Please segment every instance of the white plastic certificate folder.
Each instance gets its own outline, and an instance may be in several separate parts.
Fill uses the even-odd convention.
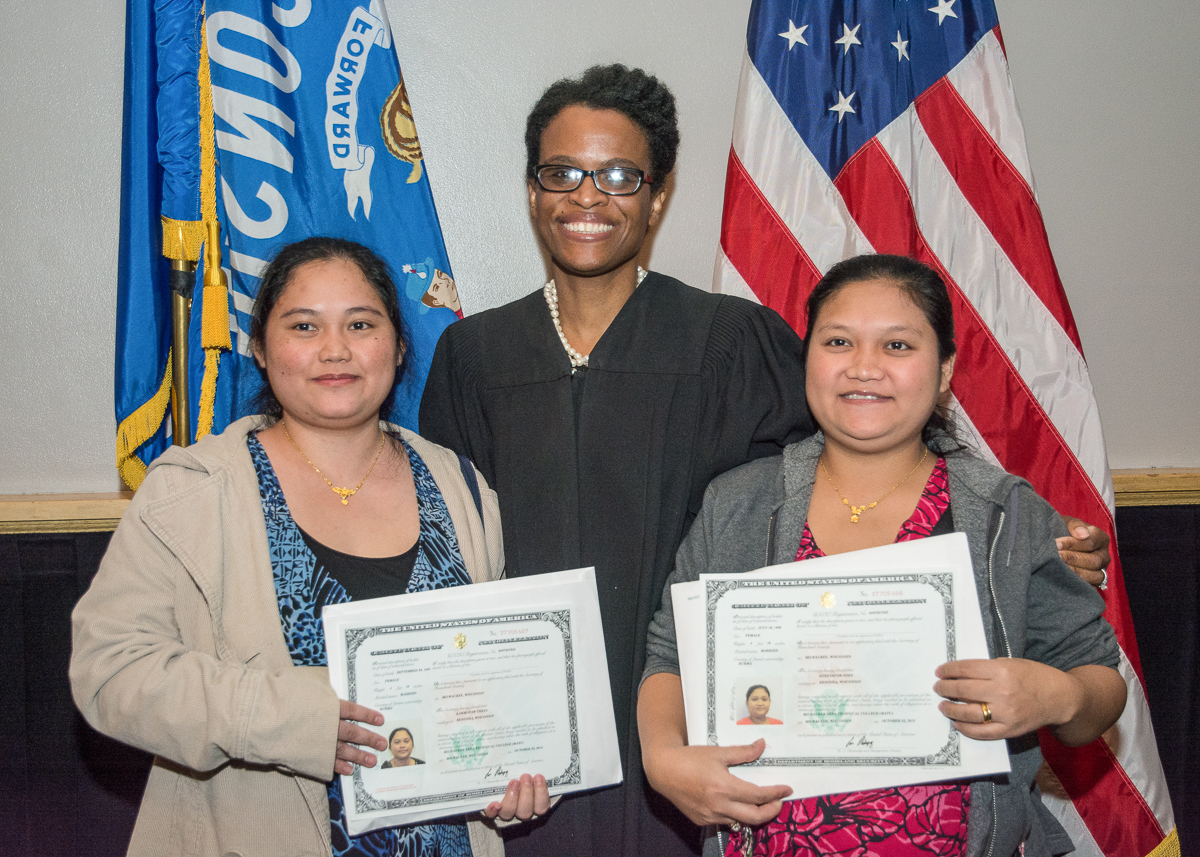
[[[1010,771],[1006,742],[973,740],[959,733],[937,708],[941,699],[933,690],[935,668],[946,661],[989,658],[966,535],[957,533],[765,568],[745,574],[703,574],[699,581],[673,585],[672,593],[689,743],[728,746],[765,739],[767,747],[759,761],[731,769],[734,774],[757,785],[788,784],[794,789],[793,798],[982,776]]]
[[[622,776],[594,571],[589,568],[327,606],[323,613],[330,679],[339,696],[384,713],[385,725],[376,729],[390,741],[375,768],[358,767],[341,781],[350,834],[474,812],[501,798],[509,781],[525,773],[545,775],[551,795],[596,788],[621,782]]]

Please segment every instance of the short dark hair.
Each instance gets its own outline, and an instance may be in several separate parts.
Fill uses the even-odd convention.
[[[383,303],[386,315],[395,331],[397,349],[407,354],[397,368],[394,383],[379,412],[386,416],[391,411],[398,385],[408,363],[407,355],[408,331],[401,313],[397,291],[387,262],[366,246],[349,240],[328,236],[315,236],[284,246],[272,259],[262,276],[250,319],[250,340],[253,347],[264,353],[266,323],[273,309],[290,284],[298,269],[309,263],[342,260],[355,265]],[[282,408],[270,385],[266,370],[256,362],[263,384],[254,401],[254,410],[276,420],[282,416]]]
[[[410,741],[414,741],[411,731],[405,727],[398,727],[389,734],[388,742],[389,746],[397,733],[404,732],[409,735]]]
[[[599,110],[614,110],[624,115],[639,127],[646,139],[650,153],[650,179],[661,182],[674,168],[680,139],[678,128],[675,98],[669,89],[656,78],[640,69],[631,69],[621,64],[592,66],[578,78],[559,79],[547,89],[535,105],[528,117],[525,137],[527,150],[527,178],[532,180],[540,160],[540,145],[542,136],[548,125],[561,111],[570,106],[580,105]]]
[[[945,282],[936,270],[916,260],[903,256],[887,254],[865,254],[836,263],[816,285],[806,304],[807,324],[802,353],[806,362],[817,316],[824,304],[845,286],[858,282],[884,281],[896,284],[922,312],[935,333],[940,364],[956,354],[953,309]],[[927,445],[942,435],[938,450],[947,451],[962,446],[952,414],[938,403],[923,429],[922,439]]]
[[[765,690],[769,698],[771,694],[769,690],[765,685],[760,684],[756,684],[751,686],[748,690],[746,694],[746,701],[748,702],[749,698],[755,690],[760,689]]]

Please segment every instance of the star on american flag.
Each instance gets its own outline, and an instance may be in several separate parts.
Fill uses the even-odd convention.
[[[843,95],[839,89],[838,94],[838,103],[828,109],[829,111],[838,113],[838,122],[840,123],[844,117],[845,113],[857,113],[852,106],[851,108],[850,102],[857,93],[852,92],[847,96]]]
[[[807,46],[808,44],[804,37],[804,32],[808,29],[808,25],[803,25],[797,28],[793,21],[789,19],[789,26],[787,31],[778,34],[779,36],[787,39],[789,43],[788,50],[794,47],[797,42]]]
[[[861,25],[856,25],[852,30],[847,24],[843,23],[843,36],[834,43],[842,46],[844,50],[844,55],[848,53],[850,45],[862,45],[861,41],[856,37]]]
[[[955,0],[938,0],[938,5],[927,10],[938,15],[938,22],[939,26],[942,24],[947,16],[957,18],[958,16],[952,9]]]

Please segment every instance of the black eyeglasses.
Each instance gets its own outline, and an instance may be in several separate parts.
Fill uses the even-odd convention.
[[[538,165],[535,170],[535,177],[540,187],[548,192],[561,193],[574,191],[580,187],[585,178],[591,177],[598,190],[605,194],[615,196],[625,196],[635,194],[643,184],[652,184],[651,179],[647,178],[642,170],[628,167],[613,167],[594,170],[584,170],[566,165],[552,164]]]

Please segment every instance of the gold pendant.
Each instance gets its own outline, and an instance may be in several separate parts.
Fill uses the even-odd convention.
[[[286,420],[281,420],[285,435],[291,444],[296,449],[309,465],[334,493],[339,494],[342,506],[348,506],[348,498],[356,494],[371,474],[382,453],[386,440],[386,434],[381,431],[380,436],[380,445],[372,462],[362,480],[353,488],[340,488],[334,485],[308,457],[295,442],[288,430]],[[400,89],[404,89],[402,83]]]
[[[904,479],[895,485],[890,490],[877,500],[861,506],[856,506],[852,504],[841,494],[825,466],[822,458],[818,458],[818,464],[824,474],[843,504],[851,510],[850,523],[857,523],[861,514],[866,511],[874,508],[885,499],[910,477],[924,461],[930,452],[927,446],[922,457]]]

